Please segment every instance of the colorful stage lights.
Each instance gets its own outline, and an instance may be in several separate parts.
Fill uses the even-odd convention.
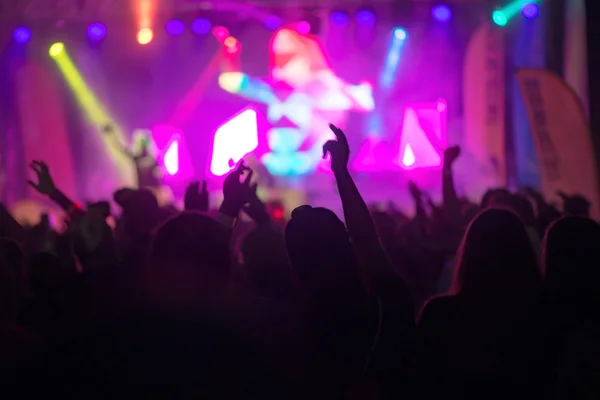
[[[49,49],[49,55],[53,58],[55,58],[59,56],[64,52],[65,48],[64,44],[61,42],[57,42],[52,45]]]
[[[192,22],[191,27],[192,32],[199,35],[203,35],[207,34],[211,31],[212,27],[211,23],[208,19],[204,18],[197,18]]]
[[[172,35],[173,36],[178,36],[182,35],[185,31],[186,27],[184,22],[178,19],[171,19],[165,24],[165,28],[168,34]]]
[[[374,25],[376,20],[375,14],[370,10],[366,9],[362,9],[357,12],[355,16],[355,20],[359,25],[368,26]]]
[[[493,12],[492,17],[494,23],[499,26],[506,26],[508,22],[508,18],[506,14],[502,11],[501,10],[497,10]]]
[[[432,8],[432,16],[436,21],[441,22],[447,22],[451,20],[452,16],[452,11],[447,5],[439,4]]]
[[[265,27],[270,30],[273,31],[281,27],[282,23],[283,23],[281,19],[277,16],[273,15],[266,17],[264,21],[263,22]]]
[[[232,54],[236,53],[240,51],[241,46],[239,42],[235,37],[229,36],[223,41],[223,43],[227,49],[228,53]]]
[[[335,11],[330,14],[330,20],[332,24],[339,25],[346,25],[348,24],[350,19],[349,15],[345,12],[341,11]]]
[[[394,38],[398,40],[405,40],[407,37],[408,36],[406,30],[405,30],[402,28],[395,28],[394,31]]]
[[[296,25],[296,31],[301,34],[304,35],[306,35],[310,33],[311,26],[309,22],[305,21],[302,21],[297,24]]]
[[[148,28],[144,28],[139,30],[137,36],[137,40],[139,44],[144,45],[148,44],[152,41],[153,37],[153,33],[152,29]]]
[[[14,39],[16,43],[23,44],[28,43],[31,38],[32,34],[30,29],[26,27],[18,27],[14,30],[13,35],[13,39]]]
[[[521,10],[523,16],[528,19],[535,19],[539,14],[539,6],[535,3],[528,3],[524,5],[523,6]]]
[[[213,28],[213,34],[218,41],[223,43],[229,36],[229,33],[228,29],[222,26],[217,26]]]
[[[87,33],[87,35],[90,40],[98,41],[103,39],[106,35],[107,31],[107,29],[105,25],[100,23],[93,23],[88,26]]]

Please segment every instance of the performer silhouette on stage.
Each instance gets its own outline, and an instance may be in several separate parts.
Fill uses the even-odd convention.
[[[147,132],[139,131],[134,134],[134,149],[130,150],[121,144],[117,144],[118,148],[135,163],[137,179],[138,188],[145,188],[156,189],[162,187],[162,171],[154,154],[151,144],[151,138]],[[114,131],[112,125],[107,125],[102,129],[105,133],[113,135]]]

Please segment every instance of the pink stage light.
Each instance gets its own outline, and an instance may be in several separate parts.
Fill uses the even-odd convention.
[[[214,135],[213,150],[210,166],[210,172],[216,176],[222,176],[230,172],[245,155],[255,150],[258,146],[258,124],[256,111],[252,109],[246,109],[231,118],[219,127]]]
[[[164,175],[165,180],[169,182],[189,180],[196,176],[191,158],[186,144],[185,137],[182,131],[170,125],[164,124],[159,124],[152,127],[152,138],[159,152],[158,160]]]
[[[446,115],[445,111],[439,111],[439,102],[434,103],[422,104],[414,104],[405,109],[402,128],[400,136],[400,141],[399,152],[395,162],[399,166],[404,169],[429,168],[438,168],[442,165],[441,149],[445,147],[446,133]]]
[[[164,165],[167,172],[170,176],[176,175],[179,171],[179,142],[174,139],[167,149],[164,156]]]
[[[296,31],[301,34],[304,35],[306,35],[310,33],[311,26],[309,22],[305,21],[300,21],[296,26]]]
[[[370,131],[369,136],[362,144],[353,161],[351,167],[354,171],[367,172],[378,172],[398,169],[396,165],[395,169],[392,160],[392,146],[384,140],[377,138],[377,133]]]
[[[223,42],[223,43],[227,49],[227,52],[231,54],[239,52],[241,46],[239,41],[235,38],[231,36],[228,36]]]
[[[440,113],[445,112],[447,108],[447,104],[446,103],[444,100],[438,100],[437,109]]]
[[[222,26],[217,26],[213,28],[213,34],[218,41],[223,43],[225,39],[229,37],[229,33],[228,29]]]

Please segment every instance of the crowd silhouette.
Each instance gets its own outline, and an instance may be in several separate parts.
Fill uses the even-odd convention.
[[[5,396],[25,398],[47,395],[81,399],[110,398],[306,399],[477,398],[600,398],[600,225],[588,217],[590,204],[580,196],[562,194],[562,211],[530,187],[515,194],[503,189],[488,190],[479,206],[456,196],[452,168],[461,151],[457,146],[445,150],[442,176],[443,200],[437,205],[412,182],[408,187],[416,208],[412,219],[395,209],[373,211],[367,206],[348,171],[349,147],[343,131],[331,125],[336,138],[323,145],[323,156],[329,155],[344,213],[344,223],[331,210],[305,205],[295,209],[285,227],[273,221],[252,184],[252,171],[241,162],[223,181],[223,202],[218,210],[210,210],[206,184],[191,183],[185,195],[185,211],[162,207],[149,189],[120,189],[114,193],[116,227],[110,227],[106,220],[113,215],[109,201],[81,206],[59,191],[45,162],[33,160],[31,167],[37,178],[28,184],[61,206],[69,217],[65,232],[55,232],[45,218],[35,227],[20,227],[2,206],[0,213],[0,372]],[[252,218],[252,225],[238,221],[241,212]]]

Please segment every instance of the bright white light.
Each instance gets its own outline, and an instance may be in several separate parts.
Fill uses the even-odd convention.
[[[255,111],[251,109],[247,109],[233,117],[219,127],[215,133],[213,145],[213,152],[210,167],[211,173],[216,176],[222,176],[230,172],[239,161],[247,154],[255,150],[258,146],[258,130],[257,115]],[[233,160],[233,166],[229,164]]]
[[[166,171],[170,175],[174,175],[178,173],[179,169],[179,144],[177,140],[174,140],[170,145],[165,154],[164,159],[164,163]]]
[[[407,37],[408,36],[406,31],[404,29],[400,28],[395,28],[394,31],[394,37],[399,40],[405,40]]]

